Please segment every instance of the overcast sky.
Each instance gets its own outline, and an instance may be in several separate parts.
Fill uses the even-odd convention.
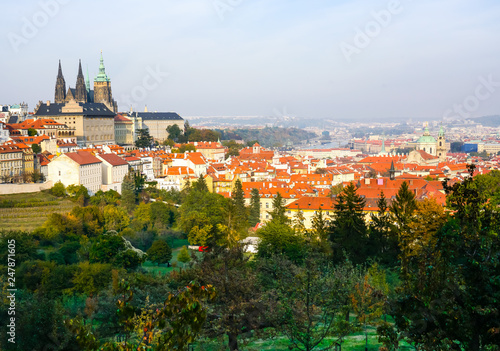
[[[439,119],[456,115],[480,116],[500,113],[500,2],[492,0],[403,0],[399,1],[271,0],[141,0],[102,1],[56,0],[28,1],[2,1],[0,72],[0,105],[27,101],[31,111],[38,100],[53,100],[58,61],[61,59],[66,84],[75,87],[78,61],[82,60],[84,71],[88,68],[92,82],[98,71],[99,56],[102,49],[107,73],[111,80],[113,96],[118,101],[120,110],[129,110],[131,103],[138,110],[176,111],[182,116],[272,116],[280,113],[303,118],[347,118],[372,120],[387,117]]]

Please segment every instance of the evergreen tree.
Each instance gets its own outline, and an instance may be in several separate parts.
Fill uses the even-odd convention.
[[[412,219],[413,214],[416,209],[416,203],[415,194],[410,190],[407,182],[403,182],[394,200],[389,208],[394,217],[396,224],[400,232],[401,231],[407,230],[408,226]]]
[[[153,137],[149,134],[149,130],[147,129],[139,129],[138,132],[138,137],[135,143],[135,146],[139,148],[144,148],[151,147],[153,144]]]
[[[297,233],[304,235],[306,235],[309,233],[308,232],[305,226],[305,219],[303,211],[299,210],[298,210],[293,220],[293,227]]]
[[[238,231],[245,231],[248,227],[248,223],[247,219],[248,217],[247,213],[247,209],[245,205],[244,194],[241,181],[238,178],[235,183],[235,187],[232,193],[233,217],[235,223],[234,228]]]
[[[209,192],[205,179],[201,173],[200,175],[196,182],[194,182],[192,186],[193,188],[193,190],[203,192]]]
[[[134,177],[130,170],[124,178],[122,183],[121,202],[121,206],[125,207],[129,212],[135,208],[136,202],[135,186],[134,181]]]
[[[285,215],[286,211],[285,202],[280,193],[281,192],[278,192],[272,203],[273,207],[273,209],[270,213],[272,217],[272,221],[280,223],[287,224],[290,222],[289,218]]]
[[[379,200],[377,202],[378,210],[376,214],[371,213],[371,220],[369,228],[369,240],[370,254],[379,259],[382,264],[392,266],[396,264],[399,255],[398,238],[395,231],[393,229],[393,219],[390,212],[388,210],[388,205],[383,191],[381,191]]]
[[[354,184],[350,183],[337,197],[334,206],[334,216],[330,226],[329,231],[333,252],[333,260],[339,262],[343,260],[344,252],[356,264],[364,262],[366,258],[367,230],[365,222],[365,216],[363,212],[365,201],[357,194],[357,190]]]
[[[407,182],[403,182],[395,198],[390,207],[391,212],[395,223],[395,228],[398,238],[403,277],[407,273],[408,261],[408,252],[401,249],[408,249],[411,243],[406,240],[410,237],[407,235],[410,229],[409,226],[412,221],[417,205],[414,193],[409,188]]]
[[[258,189],[254,188],[251,192],[250,210],[249,213],[249,225],[252,227],[256,226],[260,221],[260,197]]]
[[[313,235],[313,239],[317,240],[321,242],[325,241],[327,239],[328,229],[328,223],[324,215],[324,213],[321,207],[320,207],[318,211],[316,211],[312,220]]]

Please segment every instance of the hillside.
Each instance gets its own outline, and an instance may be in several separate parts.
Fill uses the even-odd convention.
[[[16,230],[33,231],[35,228],[40,227],[51,213],[68,213],[76,204],[68,199],[60,199],[51,195],[47,191],[35,193],[18,194],[4,195],[0,196],[0,228],[3,230]]]
[[[243,140],[246,142],[256,140],[264,147],[279,147],[295,145],[318,137],[315,133],[309,132],[301,129],[293,128],[267,127],[262,129],[246,129],[224,130],[220,131],[222,135],[222,139],[227,140],[233,139],[238,140]]]
[[[491,116],[486,116],[475,118],[471,118],[470,120],[474,122],[482,125],[488,127],[499,127],[500,125],[500,115],[493,115]]]

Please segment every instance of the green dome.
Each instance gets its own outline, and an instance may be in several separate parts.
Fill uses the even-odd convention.
[[[436,143],[436,142],[435,138],[429,135],[430,136],[423,135],[425,136],[420,137],[417,141],[417,143]]]
[[[420,137],[417,141],[417,143],[436,143],[436,142],[435,138],[430,135],[427,125],[424,132],[424,135]]]

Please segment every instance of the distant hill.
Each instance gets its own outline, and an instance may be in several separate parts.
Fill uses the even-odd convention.
[[[470,118],[469,120],[487,127],[499,127],[500,125],[500,115],[493,115],[491,116],[486,116],[474,118]]]
[[[255,129],[246,128],[217,131],[221,132],[222,136],[222,139],[227,140],[233,139],[238,140],[243,140],[246,142],[254,140],[258,140],[260,144],[265,147],[279,147],[299,144],[301,142],[317,138],[317,134],[296,128],[265,127],[267,128]]]

